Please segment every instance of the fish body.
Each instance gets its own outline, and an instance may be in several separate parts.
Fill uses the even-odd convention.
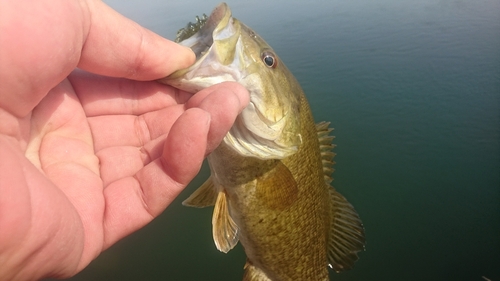
[[[356,253],[364,249],[364,230],[360,219],[352,205],[330,185],[334,153],[330,131],[326,122],[315,124],[309,105],[299,83],[267,43],[251,29],[233,17],[227,5],[222,2],[203,22],[199,30],[184,37],[185,32],[180,32],[180,44],[191,47],[198,57],[193,66],[176,72],[160,81],[193,93],[211,85],[225,81],[237,81],[250,91],[250,103],[237,118],[233,126],[220,145],[208,157],[211,174],[210,178],[184,202],[185,205],[198,207],[215,206],[212,220],[214,241],[219,250],[227,252],[239,242],[243,245],[247,258],[243,280],[329,280],[327,265],[338,271],[351,268],[358,257]]]

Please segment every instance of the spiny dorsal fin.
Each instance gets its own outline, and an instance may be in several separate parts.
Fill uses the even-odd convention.
[[[238,227],[234,221],[230,216],[228,203],[225,191],[219,191],[215,205],[212,220],[212,226],[213,238],[217,248],[219,251],[226,253],[234,247],[238,242]]]
[[[331,183],[333,179],[332,179],[331,175],[334,171],[333,166],[336,163],[332,160],[336,154],[331,150],[336,146],[331,143],[334,137],[329,135],[333,128],[329,128],[329,122],[321,122],[316,124],[316,128],[319,142],[323,166],[324,179],[327,184]]]
[[[328,265],[337,272],[352,268],[354,263],[358,258],[357,252],[364,250],[365,240],[365,235],[362,223],[357,213],[349,202],[340,194],[332,188],[330,188],[330,192],[332,201],[332,222],[330,227],[330,231],[328,239]]]
[[[211,176],[205,182],[186,199],[181,203],[185,206],[202,208],[215,205],[217,197],[217,191],[214,186]]]
[[[266,274],[258,268],[256,267],[247,259],[247,261],[244,267],[244,270],[243,281],[272,281],[272,280],[268,278]]]

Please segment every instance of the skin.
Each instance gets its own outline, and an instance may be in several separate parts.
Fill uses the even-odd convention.
[[[162,212],[197,174],[204,158],[218,145],[233,123],[237,115],[248,103],[248,92],[237,83],[222,83],[203,90],[193,95],[153,81],[192,64],[195,58],[190,50],[164,39],[122,16],[98,0],[34,0],[18,1],[0,0],[0,266],[0,280],[35,280],[46,277],[66,278],[78,273],[103,251],[122,238],[145,225]]]

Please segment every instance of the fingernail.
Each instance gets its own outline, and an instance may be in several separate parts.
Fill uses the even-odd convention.
[[[190,47],[184,46],[179,44],[179,46],[181,46],[185,51],[190,53],[191,55],[192,60],[191,64],[194,63],[195,59],[196,61],[196,56],[194,52]]]

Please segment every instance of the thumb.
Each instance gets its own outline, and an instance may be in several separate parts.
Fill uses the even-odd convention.
[[[90,22],[89,31],[83,47],[81,58],[78,67],[94,73],[116,77],[123,77],[138,80],[153,80],[166,76],[178,69],[187,67],[193,63],[195,58],[194,53],[189,49],[166,39],[142,27],[136,23],[118,13],[101,1],[87,1]]]

